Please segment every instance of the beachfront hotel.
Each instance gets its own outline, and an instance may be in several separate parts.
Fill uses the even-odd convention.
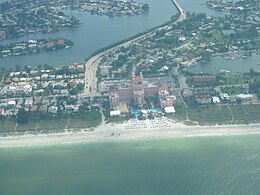
[[[170,106],[171,106],[175,103],[176,99],[176,97],[169,94],[169,92],[167,84],[159,79],[155,82],[149,82],[143,78],[142,72],[141,74],[140,72],[140,76],[133,76],[130,84],[126,85],[115,85],[110,87],[109,94],[110,105],[111,109],[112,109],[117,106],[121,103],[128,103],[133,102],[135,106],[142,107],[145,102],[145,98],[153,98],[155,97],[159,99],[160,107],[163,108]]]

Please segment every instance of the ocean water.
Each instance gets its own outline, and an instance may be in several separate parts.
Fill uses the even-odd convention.
[[[241,195],[255,195],[260,194],[260,136],[251,136],[204,137],[182,138],[165,139],[144,141],[97,143],[88,144],[25,148],[0,149],[0,195],[6,195],[104,195],[133,195],[190,194],[207,195],[216,194]]]

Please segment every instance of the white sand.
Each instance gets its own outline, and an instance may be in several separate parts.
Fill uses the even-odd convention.
[[[186,137],[197,136],[214,136],[235,135],[239,135],[260,134],[260,124],[240,125],[207,126],[187,126],[180,123],[174,123],[167,119],[161,120],[161,119],[156,121],[147,121],[143,122],[133,121],[122,124],[107,124],[103,126],[97,127],[94,131],[90,132],[85,131],[77,132],[69,132],[53,134],[26,135],[18,136],[0,137],[0,147],[23,147],[45,145],[63,144],[91,142],[113,141],[136,140],[141,140],[161,138]]]

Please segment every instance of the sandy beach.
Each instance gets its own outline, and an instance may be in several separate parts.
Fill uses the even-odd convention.
[[[184,137],[205,136],[214,136],[235,135],[239,135],[260,134],[260,124],[240,125],[232,125],[210,126],[187,126],[181,123],[176,123],[168,119],[157,119],[159,120],[145,121],[138,121],[132,120],[122,124],[106,124],[98,127],[93,131],[82,130],[77,132],[71,131],[61,133],[51,134],[39,134],[37,135],[27,134],[15,136],[0,137],[0,148],[13,147],[20,147],[39,146],[61,144],[83,143],[90,142],[118,141],[133,140],[142,140],[164,138]]]

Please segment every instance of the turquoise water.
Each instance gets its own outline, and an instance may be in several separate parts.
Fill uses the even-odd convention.
[[[161,110],[156,108],[152,109],[148,109],[148,112],[156,113],[161,112]]]
[[[228,136],[224,137],[178,138],[161,140],[90,144],[27,148],[11,149],[0,149],[0,195],[56,195],[58,194],[67,195],[89,194],[92,195],[129,195],[190,194],[207,195],[214,194],[243,195],[260,194],[260,136]]]
[[[149,114],[151,111],[152,113],[156,113],[161,112],[161,109],[153,108],[155,109],[149,109],[147,110]],[[140,112],[140,110],[134,109],[133,111],[132,109],[132,114],[136,115],[134,116],[139,116]]]

